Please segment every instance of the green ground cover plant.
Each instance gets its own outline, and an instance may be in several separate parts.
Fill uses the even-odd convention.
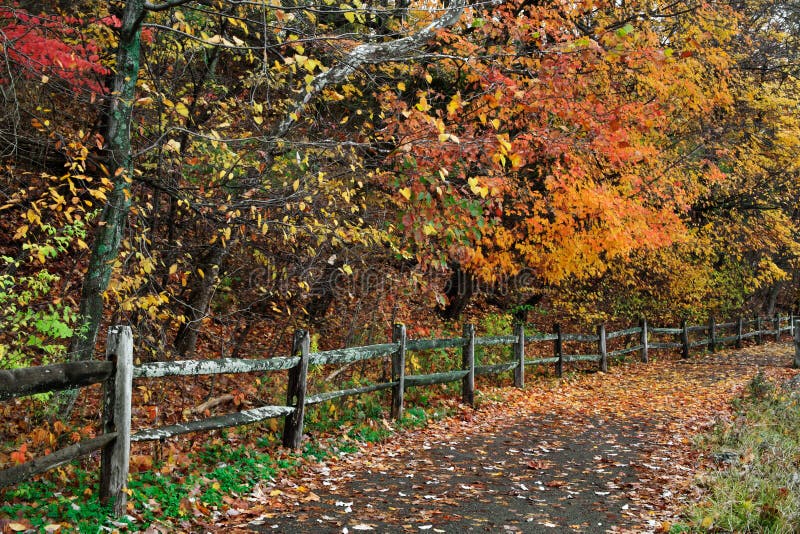
[[[192,452],[183,453],[175,449],[163,450],[151,464],[132,473],[128,483],[129,497],[129,515],[115,521],[109,519],[110,507],[101,504],[98,493],[98,470],[93,460],[56,470],[37,480],[20,484],[0,494],[0,517],[18,521],[21,526],[40,532],[67,532],[96,533],[104,529],[138,531],[156,522],[167,528],[184,528],[196,520],[206,520],[225,510],[230,499],[249,494],[260,481],[272,480],[280,473],[292,474],[305,460],[318,461],[357,451],[365,443],[380,442],[405,429],[422,427],[452,410],[437,403],[427,409],[417,406],[407,408],[401,421],[383,424],[381,405],[367,394],[366,402],[346,406],[341,412],[343,419],[336,426],[327,402],[319,407],[319,415],[306,429],[317,438],[307,440],[300,452],[295,453],[276,448],[281,438],[264,423],[264,433],[251,444],[231,445],[228,438],[236,432],[222,431]],[[261,433],[254,428],[253,435]]]

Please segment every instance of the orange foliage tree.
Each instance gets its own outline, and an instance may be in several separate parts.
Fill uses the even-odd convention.
[[[730,60],[725,48],[734,30],[736,18],[723,8],[670,3],[661,9],[628,4],[584,2],[558,7],[508,1],[489,13],[475,10],[459,30],[448,33],[444,57],[434,65],[413,65],[406,70],[410,79],[385,88],[381,100],[389,119],[383,133],[394,149],[384,181],[394,186],[403,212],[399,223],[419,260],[433,267],[453,266],[490,285],[525,271],[539,288],[602,275],[612,263],[628,259],[633,252],[660,248],[689,238],[685,216],[705,184],[724,178],[711,161],[693,156],[702,129],[697,124],[732,103],[727,83]],[[450,307],[445,312],[452,315],[461,310]]]

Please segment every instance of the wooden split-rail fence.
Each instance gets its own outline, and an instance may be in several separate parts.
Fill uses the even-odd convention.
[[[104,503],[113,503],[113,513],[118,517],[125,512],[130,447],[132,442],[164,439],[184,434],[238,426],[274,418],[284,418],[283,446],[299,448],[303,432],[305,407],[339,398],[383,390],[391,390],[391,416],[397,420],[403,413],[406,388],[461,381],[462,402],[474,404],[475,377],[514,370],[514,386],[524,388],[526,366],[553,364],[557,375],[561,377],[567,363],[581,361],[597,362],[600,370],[607,370],[609,360],[636,352],[642,362],[647,362],[649,351],[663,349],[679,351],[683,358],[688,358],[692,349],[705,346],[711,352],[728,343],[740,347],[744,340],[754,339],[760,344],[766,339],[781,340],[784,333],[790,333],[795,343],[794,365],[800,368],[800,319],[779,315],[773,318],[757,318],[718,324],[712,319],[705,325],[689,326],[685,320],[678,328],[653,328],[643,319],[639,326],[607,333],[605,325],[600,325],[594,334],[563,333],[558,325],[552,333],[526,335],[523,325],[517,325],[511,335],[476,338],[474,325],[465,325],[461,338],[408,340],[405,325],[394,325],[391,343],[311,353],[309,333],[303,330],[295,332],[291,356],[262,359],[240,359],[190,360],[133,364],[133,337],[129,326],[114,326],[109,329],[105,360],[73,362],[20,369],[0,370],[0,401],[43,392],[73,389],[99,383],[104,384],[102,434],[25,463],[0,471],[0,488],[7,487],[96,451],[101,450],[100,496]],[[265,406],[178,424],[131,432],[132,384],[134,379],[176,376],[271,372],[288,370],[287,400],[285,405]],[[309,366],[344,364],[391,356],[391,381],[343,390],[309,394],[307,380]],[[409,352],[459,348],[462,353],[462,367],[451,371],[420,375],[406,375],[406,356]],[[476,366],[475,347],[510,345],[512,358],[500,364]],[[552,356],[529,360],[525,358],[526,344],[552,342]],[[565,351],[566,343],[570,346],[591,344],[597,352],[569,354]],[[627,339],[629,345],[609,351],[609,342],[616,344]]]

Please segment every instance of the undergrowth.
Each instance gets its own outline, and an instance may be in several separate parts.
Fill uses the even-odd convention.
[[[323,404],[307,426],[308,434],[321,437],[305,440],[301,451],[291,452],[277,447],[279,435],[273,425],[266,423],[250,427],[249,436],[260,435],[253,443],[231,444],[239,441],[240,428],[230,432],[223,431],[188,454],[172,448],[141,470],[131,473],[128,484],[129,502],[127,515],[117,520],[109,519],[110,508],[101,504],[98,495],[98,469],[95,460],[59,468],[32,482],[23,483],[0,493],[0,516],[32,531],[93,533],[111,530],[139,531],[156,522],[168,529],[190,530],[193,524],[211,521],[235,505],[235,499],[248,496],[258,483],[268,483],[280,473],[290,474],[302,465],[303,460],[320,461],[359,450],[367,442],[379,442],[402,430],[421,427],[450,411],[445,405],[427,409],[417,406],[407,408],[401,420],[389,423],[377,399],[367,395],[364,402],[346,404],[334,410]]]
[[[704,436],[702,445],[716,462],[717,469],[702,476],[698,483],[704,492],[704,498],[686,511],[688,525],[674,525],[671,532],[732,532],[795,533],[800,529],[800,393],[775,386],[759,371],[750,382],[746,394],[734,402],[735,419],[719,425],[708,435]]]

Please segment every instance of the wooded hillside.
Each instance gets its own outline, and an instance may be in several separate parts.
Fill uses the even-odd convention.
[[[729,316],[794,308],[798,302],[798,143],[798,10],[794,1],[758,0],[732,3],[587,1],[574,3],[350,2],[118,1],[7,2],[0,6],[2,257],[0,366],[11,367],[93,357],[99,326],[113,322],[133,325],[141,361],[193,356],[247,356],[276,349],[293,328],[310,327],[338,346],[381,342],[397,320],[425,330],[455,318],[493,313],[584,321]]]

